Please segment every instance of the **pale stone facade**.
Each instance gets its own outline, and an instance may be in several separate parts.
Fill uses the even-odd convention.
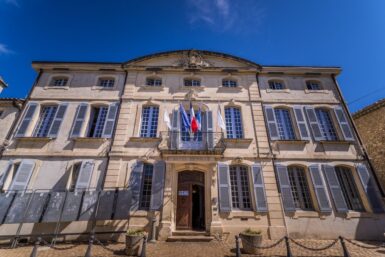
[[[6,139],[8,135],[13,128],[15,121],[17,118],[19,114],[23,104],[24,99],[8,98],[0,98],[0,129],[1,127],[0,134],[0,154],[7,145],[8,143]]]
[[[81,161],[93,164],[94,169],[87,188],[129,188],[131,192],[131,210],[126,221],[97,221],[97,230],[113,230],[130,227],[150,229],[151,219],[156,218],[159,231],[158,239],[165,240],[178,230],[199,228],[211,235],[234,235],[247,228],[259,229],[272,240],[288,234],[293,237],[334,238],[340,235],[351,238],[380,239],[384,231],[385,223],[380,193],[373,181],[362,152],[335,80],[341,69],[332,67],[279,67],[263,66],[235,56],[206,51],[173,51],[139,58],[120,64],[34,62],[33,67],[42,72],[29,97],[22,119],[0,164],[3,171],[11,159],[14,164],[27,157],[35,163],[27,188],[63,190],[68,189],[75,164]],[[51,109],[43,111],[42,107],[55,105],[66,113],[60,120],[60,132],[55,134],[52,126],[44,137],[44,129],[36,130],[43,112],[48,116]],[[191,105],[195,113],[202,112],[202,134],[183,132],[183,118],[179,110],[181,104],[189,114]],[[90,136],[91,120],[96,111],[91,106],[109,106],[105,125],[101,137]],[[118,103],[117,115],[109,119],[115,121],[114,133],[105,133],[113,103]],[[86,231],[87,222],[76,221],[65,225],[63,231],[72,231],[81,226]],[[102,77],[114,80],[114,86],[101,89],[98,85]],[[219,114],[225,120],[226,130],[219,126]],[[81,104],[88,106],[83,117],[79,115]],[[37,108],[28,119],[28,105]],[[0,229],[3,234],[11,225],[2,225]],[[81,129],[74,134],[77,120]],[[296,168],[295,175],[289,177],[292,167]],[[170,118],[170,130],[164,118]],[[53,115],[52,120],[58,120],[58,115]],[[345,193],[352,188],[353,194]],[[340,167],[349,173],[340,172]],[[44,230],[42,222],[39,227]]]

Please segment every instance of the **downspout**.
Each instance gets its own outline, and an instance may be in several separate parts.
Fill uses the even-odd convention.
[[[380,190],[382,198],[383,197],[385,197],[385,193],[383,188],[382,188],[376,173],[374,168],[369,158],[367,151],[359,134],[358,131],[347,105],[344,99],[340,88],[336,78],[335,74],[332,74],[331,76],[336,86],[337,91],[341,101],[343,107],[346,113],[347,113],[357,138],[360,145],[360,147],[372,171],[373,177],[374,177],[378,187]]]
[[[265,129],[267,133],[268,145],[269,145],[269,151],[271,155],[271,159],[272,161],[275,178],[275,180],[279,195],[279,199],[282,212],[284,225],[286,230],[286,236],[289,236],[288,226],[287,226],[285,213],[281,195],[280,188],[278,184],[278,179],[275,162],[276,158],[272,150],[270,137],[268,134],[269,133],[268,130],[266,118],[264,114],[263,105],[263,101],[261,96],[261,101],[264,123]],[[259,73],[256,73],[256,79],[257,79],[259,95],[262,96],[261,93],[259,81]]]

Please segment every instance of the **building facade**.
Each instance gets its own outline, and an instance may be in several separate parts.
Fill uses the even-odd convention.
[[[34,62],[33,66],[39,75],[0,164],[2,172],[2,187],[4,191],[31,190],[72,191],[74,197],[83,190],[105,189],[127,189],[127,198],[118,198],[113,205],[116,210],[128,206],[129,210],[119,219],[105,218],[94,222],[94,229],[107,231],[125,228],[142,228],[150,230],[152,219],[156,220],[159,240],[165,240],[180,230],[198,230],[214,236],[234,235],[247,228],[260,229],[267,238],[275,239],[287,235],[300,238],[335,238],[340,235],[350,238],[367,239],[382,239],[385,225],[382,197],[341,95],[335,78],[341,71],[335,67],[305,67],[263,66],[235,56],[208,51],[181,50],[150,55],[134,59],[124,63],[82,63]],[[81,220],[81,210],[73,220],[65,220],[59,227],[60,232],[86,231],[92,222]],[[43,213],[39,222],[25,224],[20,228],[26,233],[47,230],[49,226]],[[194,112],[200,121],[198,131],[193,133],[188,127]],[[15,224],[2,224],[0,233],[10,233]],[[108,212],[110,208],[99,203],[97,213]]]

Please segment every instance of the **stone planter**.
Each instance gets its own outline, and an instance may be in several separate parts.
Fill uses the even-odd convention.
[[[262,242],[262,234],[254,234],[256,235],[250,234],[245,234],[241,233],[240,236],[242,242],[243,250],[245,253],[250,254],[259,254],[260,252],[260,250],[255,247],[257,247],[261,246]]]
[[[141,253],[142,249],[143,237],[145,235],[126,235],[126,254],[130,256],[139,256]]]

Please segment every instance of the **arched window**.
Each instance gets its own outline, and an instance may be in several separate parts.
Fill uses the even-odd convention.
[[[103,78],[99,78],[98,85],[99,87],[106,88],[113,88],[115,83],[115,79],[114,78],[106,77],[101,77]]]
[[[356,185],[354,179],[352,172],[349,168],[341,166],[336,166],[335,169],[336,174],[339,183],[346,203],[349,210],[360,211],[364,210],[363,209],[363,208]]]
[[[294,200],[295,206],[297,209],[308,210],[312,210],[313,208],[311,197],[307,180],[306,176],[305,171],[302,167],[293,166],[289,166],[288,169],[288,175],[290,183],[292,195]]]
[[[234,79],[223,79],[222,82],[222,86],[224,87],[233,88],[237,87],[237,81]]]
[[[152,138],[157,136],[158,117],[159,115],[159,107],[157,106],[144,106],[142,110],[141,125],[140,133],[140,137],[147,137]]]
[[[200,87],[201,85],[201,80],[194,78],[185,78],[184,81],[184,86],[191,87]]]
[[[68,81],[68,77],[62,76],[56,76],[51,79],[50,86],[57,87],[65,87],[67,85]]]
[[[273,90],[281,90],[285,89],[285,87],[283,81],[277,80],[271,80],[267,83],[269,84],[269,88]]]
[[[320,82],[316,81],[306,81],[306,86],[308,90],[321,90],[322,88]]]
[[[148,210],[150,206],[151,200],[152,185],[153,173],[153,166],[154,165],[145,163],[143,166],[143,170],[141,186],[140,207],[140,209],[144,210]]]
[[[39,117],[37,124],[35,128],[34,135],[36,137],[47,137],[49,133],[51,127],[54,120],[54,118],[58,108],[58,105],[44,105],[46,106],[41,106]]]
[[[293,140],[296,138],[294,130],[290,112],[288,109],[280,108],[275,108],[274,110],[279,136],[281,140]]]
[[[162,79],[158,77],[148,77],[150,78],[146,78],[146,86],[162,86]]]
[[[241,112],[239,108],[235,107],[227,107],[225,108],[225,112],[226,128],[227,138],[243,138],[243,128],[242,123]]]
[[[328,109],[318,108],[315,111],[321,132],[323,136],[326,140],[333,141],[339,140],[338,139],[337,132],[336,132],[331,115]]]
[[[244,166],[232,165],[229,170],[230,174],[231,193],[232,201],[232,208],[235,209],[246,210],[250,210],[252,206],[251,205],[251,200],[249,184],[249,179],[248,168]]]

